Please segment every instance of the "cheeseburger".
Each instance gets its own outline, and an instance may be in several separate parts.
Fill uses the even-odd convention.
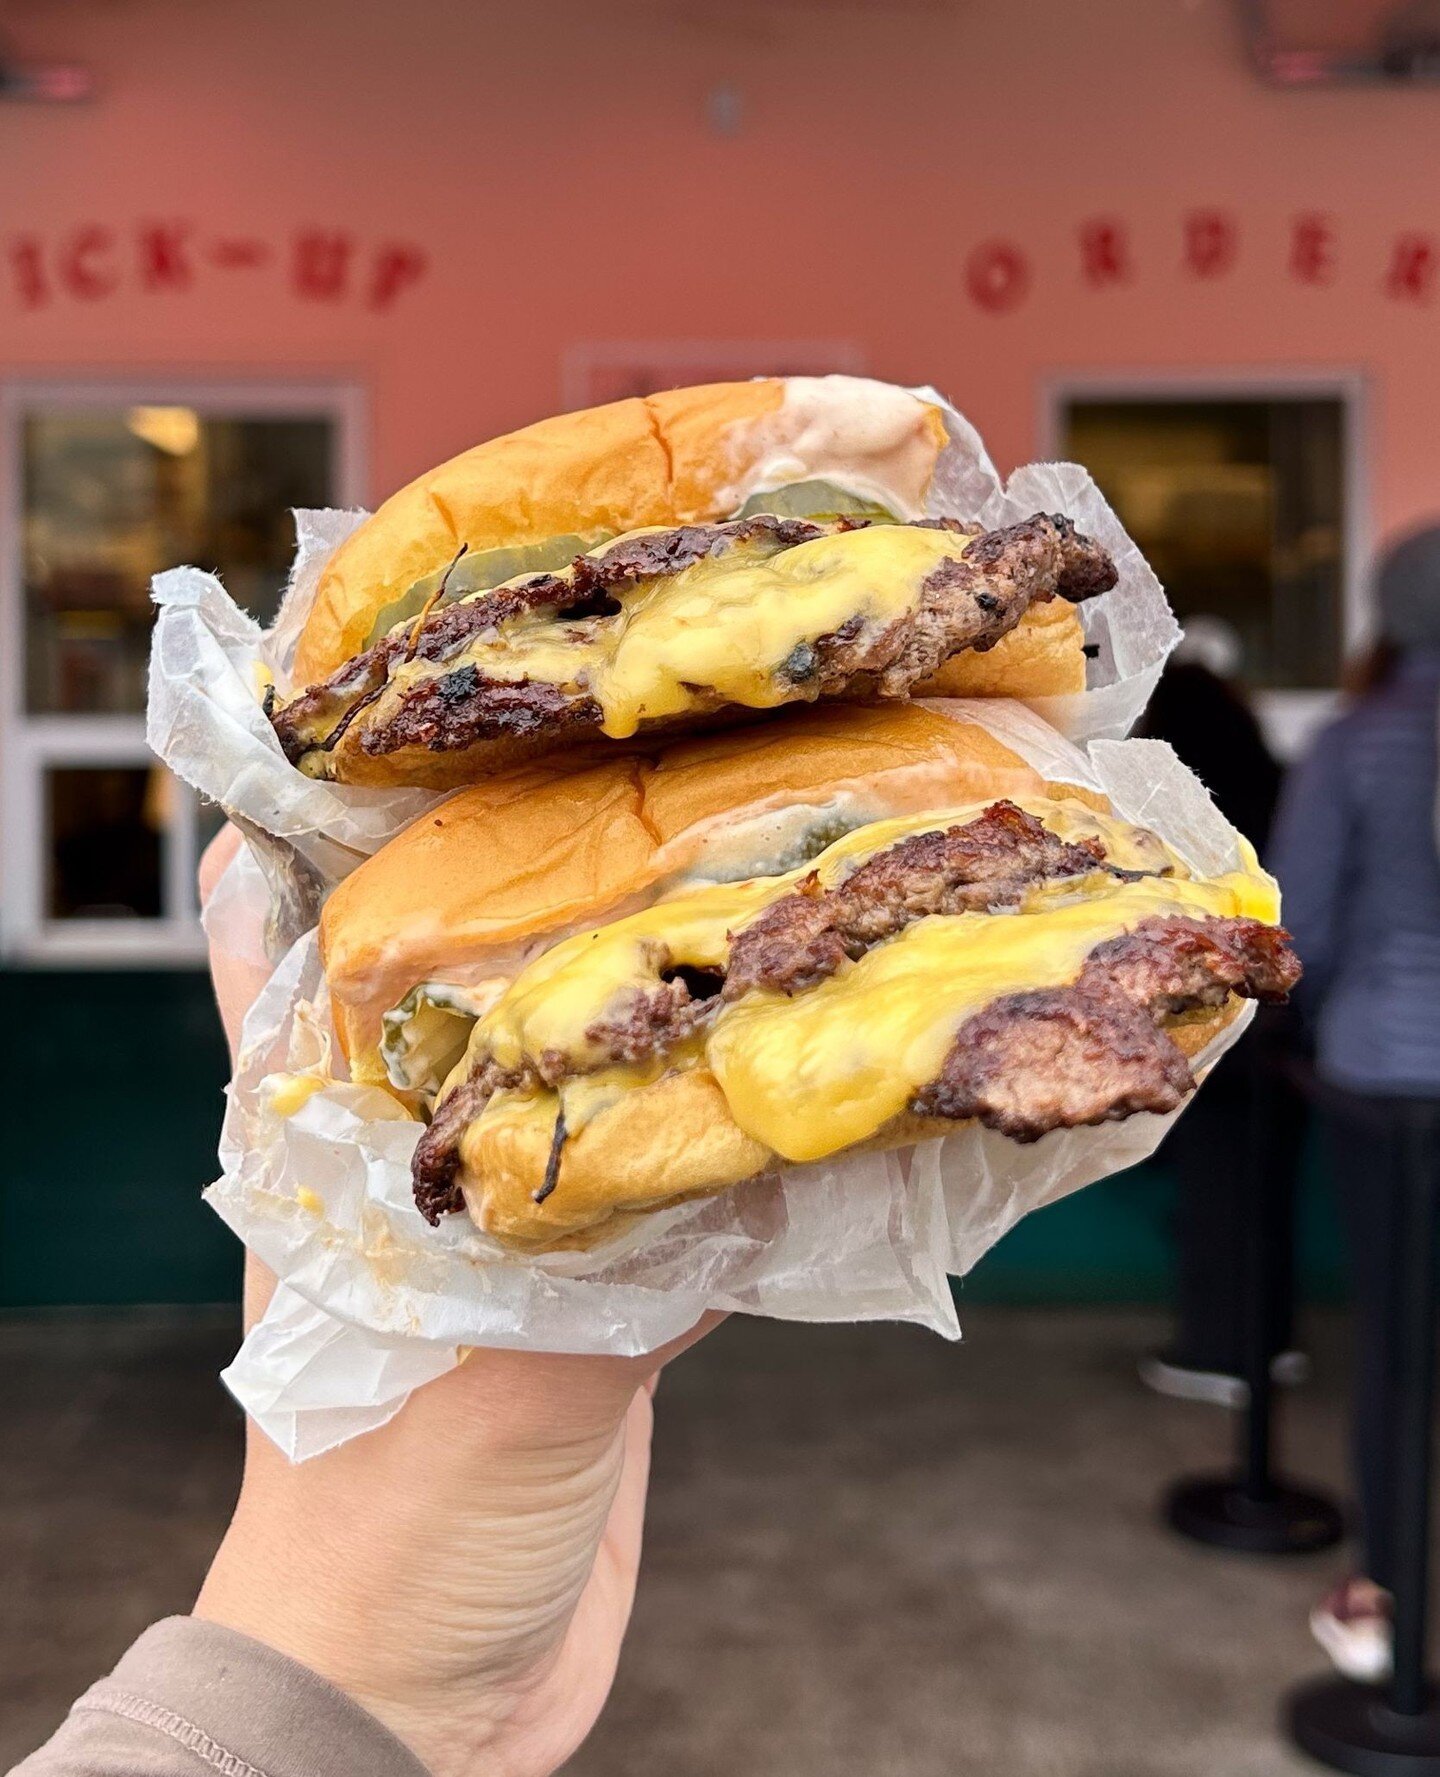
[[[796,702],[901,700],[912,694],[1043,696],[1085,689],[1085,644],[1076,605],[1117,583],[1112,559],[1062,515],[1037,513],[999,530],[935,514],[934,483],[948,440],[945,409],[892,385],[841,377],[768,379],[679,390],[549,419],[470,450],[396,493],[329,560],[297,645],[291,698],[268,692],[268,710],[287,758],[306,774],[356,784],[450,788],[542,755],[571,754],[712,726]]]
[[[573,769],[517,768],[462,790],[403,832],[338,886],[323,911],[320,934],[335,1026],[353,1079],[388,1086],[426,1123],[412,1160],[416,1204],[431,1222],[463,1210],[494,1240],[522,1252],[592,1243],[639,1213],[852,1150],[897,1146],[978,1123],[1023,1143],[1056,1129],[1175,1109],[1194,1087],[1190,1060],[1236,1015],[1242,998],[1282,999],[1300,972],[1277,921],[1277,891],[1247,848],[1231,873],[1203,877],[1154,834],[1118,816],[1096,792],[1047,779],[981,727],[917,703],[822,707],[770,724],[604,758]]]

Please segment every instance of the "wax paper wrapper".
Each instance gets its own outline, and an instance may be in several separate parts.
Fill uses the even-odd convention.
[[[898,1152],[844,1155],[756,1180],[712,1198],[648,1215],[590,1251],[517,1258],[456,1215],[432,1230],[414,1209],[408,1165],[421,1129],[385,1091],[329,1080],[332,1038],[314,933],[292,946],[248,1016],[222,1137],[223,1178],[207,1193],[212,1205],[283,1283],[226,1377],[237,1396],[289,1455],[300,1459],[385,1421],[413,1388],[453,1365],[467,1346],[636,1354],[652,1350],[681,1334],[710,1308],[807,1321],[892,1319],[916,1322],[953,1338],[959,1331],[948,1278],[966,1272],[1024,1214],[1150,1154],[1172,1119],[1143,1114],[1103,1127],[1053,1132],[1028,1147],[976,1126]],[[1085,755],[1017,703],[953,701],[932,707],[985,726],[1049,777],[1103,790],[1122,814],[1159,832],[1193,868],[1208,875],[1241,866],[1240,842],[1191,773],[1158,741],[1095,742]],[[245,943],[244,905],[264,907],[264,886],[253,863],[240,863],[210,924],[217,943]],[[1202,1072],[1239,1033],[1239,1019],[1198,1058]],[[294,1076],[318,1087],[294,1109]]]
[[[328,557],[367,515],[359,511],[301,511],[296,513],[298,548],[286,596],[275,625],[267,633],[234,604],[216,577],[189,567],[158,575],[153,594],[159,607],[150,668],[148,736],[151,747],[176,774],[226,810],[254,844],[272,882],[274,955],[312,924],[323,892],[436,800],[430,792],[342,786],[308,779],[286,761],[260,705],[261,687],[268,677],[288,696],[295,648]],[[1087,473],[1074,465],[1030,465],[1003,484],[974,427],[946,405],[950,441],[938,464],[930,492],[930,512],[1002,527],[1041,510],[1066,513],[1112,552],[1120,579],[1112,592],[1079,606],[1092,655],[1085,693],[1037,700],[1036,707],[1059,732],[1077,741],[1122,737],[1133,727],[1180,632],[1155,576]],[[933,389],[914,391],[930,400],[943,401]]]

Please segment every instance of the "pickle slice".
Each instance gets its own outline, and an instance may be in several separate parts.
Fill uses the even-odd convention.
[[[528,544],[509,545],[465,553],[451,569],[439,569],[414,583],[405,593],[380,608],[364,645],[370,647],[400,625],[418,616],[449,573],[443,604],[448,605],[465,596],[492,589],[527,574],[553,572],[568,567],[575,557],[610,539],[610,533],[598,533],[588,538],[575,534],[559,535]]]
[[[380,607],[365,643],[367,648],[419,614],[449,573],[442,604],[448,605],[467,596],[492,589],[527,574],[557,571],[568,567],[574,558],[612,540],[614,533],[597,533],[587,538],[577,534],[558,535],[532,543],[502,546],[467,553],[450,569],[440,569],[415,582],[404,594]],[[811,479],[752,494],[733,516],[741,519],[759,514],[827,521],[843,517],[861,518],[873,523],[898,523],[898,516],[880,504],[823,479]]]
[[[495,997],[495,991],[475,993],[440,982],[424,982],[413,988],[396,1007],[383,1014],[380,1051],[390,1082],[399,1089],[434,1095],[463,1057],[474,1023]]]
[[[734,516],[739,519],[761,514],[821,521],[832,521],[841,517],[863,518],[873,523],[899,523],[899,516],[880,504],[851,492],[835,483],[820,478],[791,483],[778,488],[752,494]]]

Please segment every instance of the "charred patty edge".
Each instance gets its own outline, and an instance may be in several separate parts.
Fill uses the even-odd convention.
[[[843,519],[826,525],[757,514],[749,519],[632,536],[577,560],[563,573],[542,573],[496,591],[472,595],[398,630],[343,665],[329,678],[268,713],[287,759],[298,766],[314,755],[327,764],[350,727],[359,725],[358,750],[373,758],[411,748],[457,753],[489,741],[600,729],[604,713],[589,692],[547,681],[489,679],[469,664],[401,690],[396,708],[377,720],[357,721],[391,687],[394,668],[414,658],[437,664],[457,655],[475,636],[525,612],[550,609],[557,620],[586,611],[617,588],[684,571],[697,562],[763,536],[776,543],[776,553],[823,535],[865,527],[865,521]],[[986,651],[1016,627],[1032,604],[1060,596],[1078,600],[1102,594],[1117,582],[1111,557],[1062,515],[1038,515],[991,533],[949,518],[918,521],[916,528],[947,530],[967,540],[964,554],[943,562],[924,580],[915,609],[883,625],[853,617],[835,631],[798,645],[777,671],[795,701],[904,698],[957,651]],[[718,693],[697,714],[730,707]]]

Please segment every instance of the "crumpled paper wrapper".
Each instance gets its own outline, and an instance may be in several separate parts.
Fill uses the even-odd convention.
[[[158,612],[150,668],[147,736],[150,746],[177,775],[225,809],[255,847],[272,886],[271,955],[276,956],[312,924],[325,891],[437,800],[434,792],[344,786],[310,780],[288,764],[259,702],[266,675],[288,696],[295,648],[329,554],[365,519],[362,511],[297,511],[297,553],[279,618],[267,633],[233,603],[216,577],[188,566],[163,573],[153,583]],[[946,405],[950,442],[939,461],[928,501],[932,515],[957,516],[997,528],[1043,510],[1064,512],[1111,550],[1120,576],[1116,589],[1080,606],[1087,642],[1096,648],[1085,693],[1037,700],[1035,707],[1058,731],[1077,742],[1125,736],[1136,722],[1180,633],[1158,581],[1089,476],[1075,465],[1031,465],[1002,482],[973,425]],[[920,389],[923,398],[944,402],[933,389]]]
[[[716,1308],[805,1321],[906,1320],[959,1336],[948,1276],[965,1274],[1021,1216],[1150,1154],[1174,1118],[1140,1115],[1104,1127],[1054,1132],[1026,1147],[977,1126],[898,1152],[839,1156],[646,1217],[590,1252],[515,1257],[458,1216],[431,1230],[414,1210],[407,1163],[422,1129],[383,1091],[341,1082],[325,1084],[288,1118],[275,1111],[269,1076],[309,1072],[327,1078],[331,1036],[315,934],[293,945],[248,1015],[222,1137],[223,1178],[206,1193],[213,1207],[281,1280],[281,1288],[225,1376],[237,1398],[290,1457],[299,1461],[386,1421],[415,1387],[449,1369],[473,1345],[633,1355],[656,1349]],[[1099,741],[1083,754],[1019,704],[937,701],[932,707],[984,725],[1050,777],[1103,790],[1125,816],[1154,828],[1198,871],[1211,875],[1241,865],[1238,837],[1166,744]],[[238,862],[210,908],[210,933],[223,947],[250,944],[266,890],[254,863]],[[1197,1060],[1205,1070],[1244,1028],[1238,1018]]]

